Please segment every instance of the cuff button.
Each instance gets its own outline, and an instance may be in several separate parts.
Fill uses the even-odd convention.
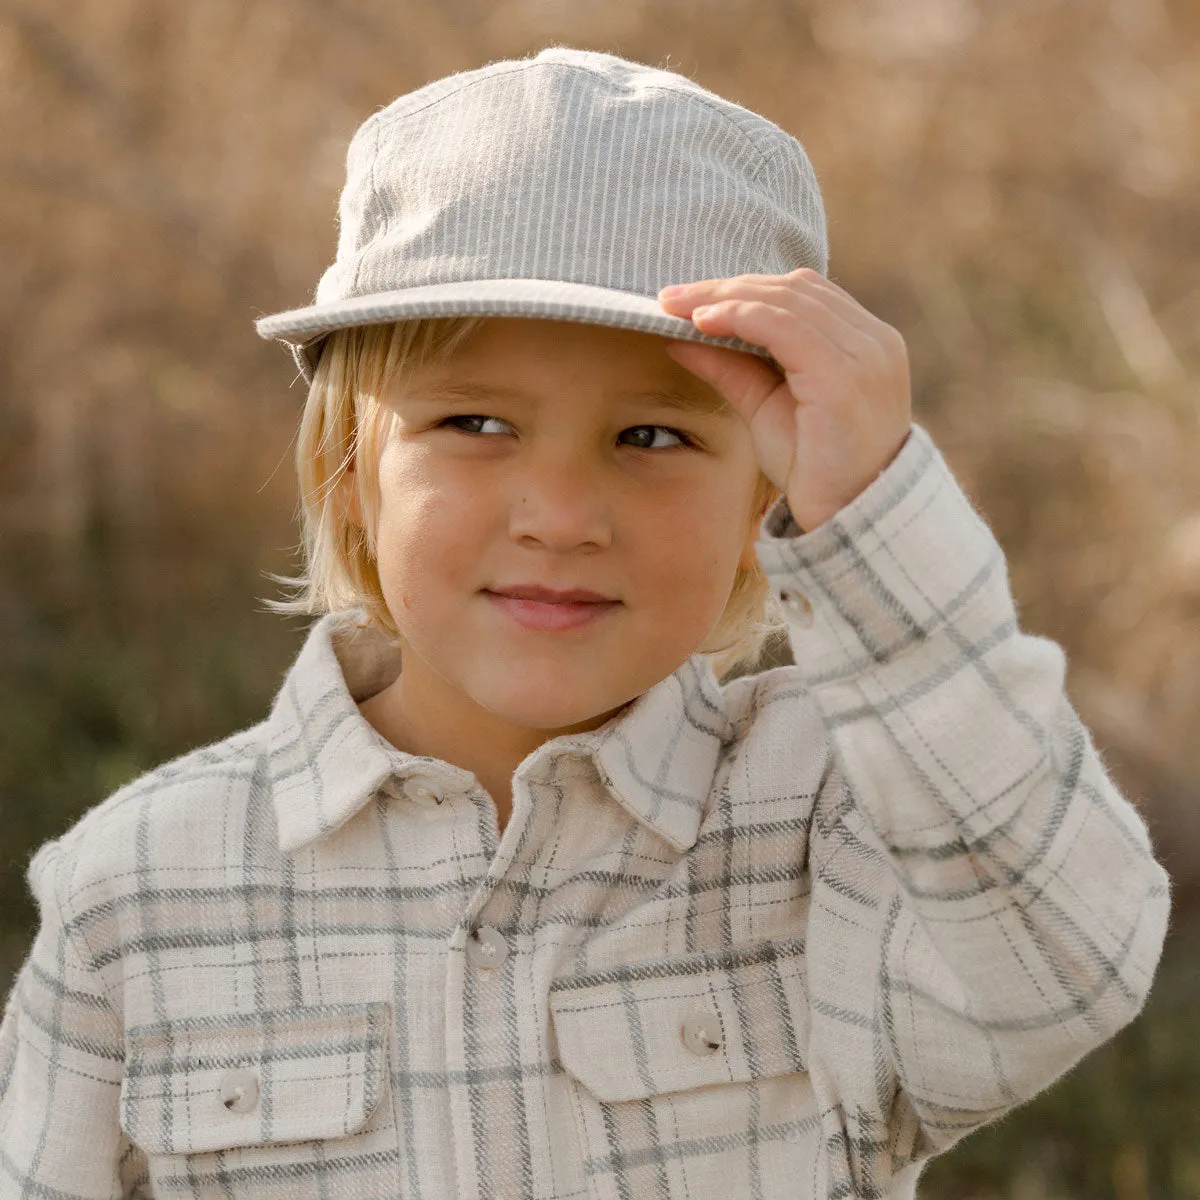
[[[811,603],[803,593],[793,589],[783,589],[778,596],[788,621],[799,627],[808,628],[813,625],[814,615]]]

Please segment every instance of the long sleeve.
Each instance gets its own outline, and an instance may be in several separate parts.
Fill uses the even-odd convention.
[[[138,1155],[121,1132],[118,1123],[118,1103],[124,1058],[121,1028],[95,970],[61,912],[58,883],[64,867],[60,843],[46,843],[34,858],[28,876],[40,908],[41,924],[30,953],[17,976],[0,1023],[0,1198],[27,1196],[53,1197],[57,1200],[102,1200],[135,1194],[140,1173]]]
[[[1038,1092],[1135,1017],[1148,994],[1166,932],[1169,878],[1153,857],[1145,824],[1114,784],[1064,690],[1065,654],[1055,642],[1020,632],[1001,547],[959,486],[926,430],[915,424],[899,455],[859,497],[816,530],[801,532],[782,498],[765,518],[759,560],[789,613],[789,636],[798,670],[820,711],[831,744],[831,766],[814,811],[809,850],[813,887],[808,936],[815,1082],[829,1096],[857,1098],[841,1115],[853,1171],[896,1170],[946,1148],[963,1135]]]

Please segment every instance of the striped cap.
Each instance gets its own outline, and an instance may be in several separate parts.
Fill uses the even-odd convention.
[[[348,148],[346,182],[339,201],[337,260],[323,273],[311,305],[257,319],[258,334],[287,344],[306,380],[311,382],[325,336],[337,328],[421,317],[476,315],[541,317],[615,326],[739,349],[771,358],[762,346],[701,334],[691,321],[664,313],[656,297],[663,285],[752,273],[782,274],[803,266],[827,272],[826,222],[815,173],[801,144],[769,119],[714,94],[683,75],[602,53],[554,45],[529,58],[500,61],[436,80],[376,111],[357,129]]]

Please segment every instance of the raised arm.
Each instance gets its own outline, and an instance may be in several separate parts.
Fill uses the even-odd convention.
[[[813,893],[808,942],[814,1083],[828,1095],[857,1097],[871,1113],[846,1114],[848,1134],[862,1117],[861,1144],[899,1164],[935,1152],[1043,1088],[1137,1015],[1147,995],[1164,940],[1169,904],[1168,876],[1152,856],[1145,824],[1111,779],[1064,690],[1065,656],[1057,643],[1020,632],[1001,548],[962,490],[926,431],[916,424],[897,458],[853,503],[809,533],[800,532],[783,500],[767,515],[758,557],[789,612],[792,652],[831,737],[835,761],[815,810],[810,849]]]
[[[926,431],[911,422],[911,388],[905,339],[836,284],[807,268],[779,276],[744,275],[659,294],[664,307],[715,336],[734,335],[767,348],[773,360],[694,342],[673,343],[667,353],[719,390],[747,423],[759,466],[784,494],[764,518],[758,558],[790,615],[793,655],[831,738],[832,766],[815,809],[809,848],[813,888],[806,949],[812,1010],[810,1069],[829,1143],[840,1143],[854,1194],[876,1194],[867,1184],[939,1149],[1043,1087],[1135,1016],[1147,995],[1164,939],[1169,903],[1168,877],[1151,855],[1146,827],[1110,778],[1064,691],[1065,657],[1059,645],[1019,630],[1002,550],[959,486]]]

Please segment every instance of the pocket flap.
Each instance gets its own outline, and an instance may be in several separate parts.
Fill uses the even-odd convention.
[[[804,939],[755,942],[723,951],[698,953],[556,979],[550,984],[549,1003],[563,1068],[601,1101],[628,1100],[720,1083],[740,1082],[806,1070],[809,1022]],[[712,1018],[721,1047],[711,1053],[696,1053],[685,1038],[696,1015]]]
[[[126,1031],[126,1062],[120,1100],[120,1126],[134,1143],[149,1153],[197,1153],[250,1145],[340,1137],[361,1130],[386,1091],[389,1006],[386,1002],[305,1007],[252,1014],[175,1020],[134,1027]],[[221,1092],[230,1083],[243,1084],[242,1099],[228,1107]]]

